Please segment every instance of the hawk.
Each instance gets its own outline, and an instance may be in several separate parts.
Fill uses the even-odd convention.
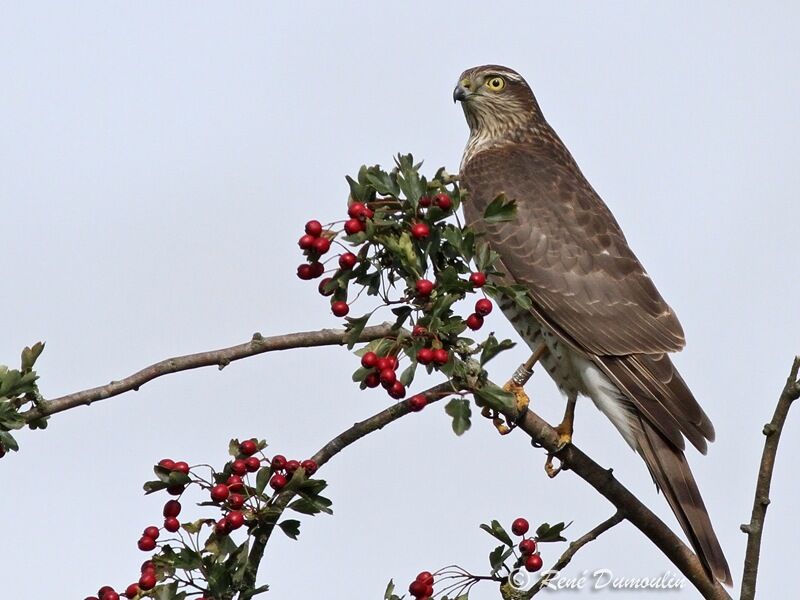
[[[471,68],[462,74],[452,96],[462,104],[470,132],[460,169],[460,180],[467,194],[464,206],[466,222],[482,234],[499,258],[496,266],[504,283],[525,286],[533,303],[531,309],[523,309],[511,298],[497,298],[498,305],[567,398],[566,416],[557,429],[564,444],[571,442],[575,402],[579,395],[589,397],[644,460],[655,483],[663,493],[690,542],[711,577],[730,585],[733,579],[684,453],[686,439],[705,455],[708,441],[714,440],[714,427],[671,362],[669,353],[681,350],[685,343],[681,325],[628,244],[612,213],[583,175],[572,156],[545,119],[530,86],[516,71],[502,66],[488,65]],[[484,209],[501,194],[517,203],[512,220],[490,223],[483,221]]]

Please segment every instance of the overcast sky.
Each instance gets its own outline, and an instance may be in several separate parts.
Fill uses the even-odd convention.
[[[15,365],[20,348],[41,339],[48,343],[39,365],[42,392],[49,398],[108,382],[164,357],[244,342],[257,330],[266,335],[338,325],[313,285],[296,279],[297,239],[307,219],[341,219],[347,194],[344,176],[365,163],[391,164],[393,153],[413,151],[432,173],[441,164],[456,171],[468,131],[451,91],[461,70],[480,63],[505,63],[528,78],[547,117],[625,229],[628,239],[684,325],[689,345],[675,360],[716,426],[717,440],[705,458],[692,450],[689,457],[738,585],[746,537],[738,529],[748,519],[765,424],[800,343],[797,224],[800,150],[799,11],[788,3],[680,3],[324,2],[289,3],[105,2],[0,2],[0,195],[4,283],[0,362]],[[358,392],[349,379],[357,360],[341,347],[259,356],[218,371],[211,369],[163,378],[132,394],[54,416],[48,430],[19,434],[22,451],[2,461],[2,598],[83,598],[105,583],[121,587],[136,579],[144,555],[135,547],[142,528],[159,520],[163,498],[140,492],[159,457],[222,464],[230,436],[267,438],[273,451],[304,459],[341,430],[388,405],[385,394]],[[463,438],[455,438],[440,405],[403,420],[351,447],[323,470],[336,515],[304,518],[300,542],[276,538],[261,571],[271,598],[380,598],[390,577],[405,587],[417,572],[454,563],[485,573],[492,541],[477,525],[488,520],[575,521],[567,536],[574,539],[614,512],[612,507],[572,473],[550,481],[541,470],[545,457],[519,434],[501,438],[481,419]],[[800,534],[795,512],[800,493],[794,460],[800,450],[800,415],[792,414],[783,436],[764,538],[760,597],[785,597],[788,560]],[[678,530],[665,500],[656,494],[645,467],[591,403],[580,402],[574,440]],[[581,552],[564,573],[606,568],[623,577],[657,576],[676,569],[631,526],[624,523]],[[531,386],[535,411],[557,423],[564,403],[553,384],[538,371]],[[527,355],[521,346],[493,363],[492,378],[503,380]],[[514,332],[495,314],[489,324],[502,336]],[[496,599],[492,586],[477,586],[473,599]],[[545,565],[554,562],[564,545],[544,548]]]

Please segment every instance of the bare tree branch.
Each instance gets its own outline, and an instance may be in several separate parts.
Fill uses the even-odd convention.
[[[323,329],[268,337],[264,337],[258,333],[254,334],[251,341],[231,347],[170,358],[155,363],[121,380],[111,382],[105,385],[73,393],[50,400],[41,401],[39,406],[21,414],[28,423],[40,418],[80,406],[86,405],[131,391],[137,391],[142,385],[164,375],[209,366],[218,366],[220,370],[232,362],[267,352],[299,348],[333,345],[341,345],[346,332],[342,329]],[[396,332],[388,322],[377,326],[365,327],[358,339],[359,342],[366,342],[392,335]]]
[[[706,598],[718,600],[723,599],[730,600],[730,596],[718,582],[710,579],[697,556],[687,547],[667,525],[617,480],[613,476],[612,470],[602,468],[572,443],[559,450],[559,442],[556,430],[536,414],[528,409],[521,417],[513,407],[503,411],[507,418],[517,421],[518,427],[531,436],[532,440],[554,454],[562,463],[565,468],[573,471],[613,504],[624,517],[641,531],[660,549],[700,592]]]
[[[395,404],[363,421],[356,423],[335,437],[322,447],[312,458],[319,466],[324,465],[343,449],[369,434],[378,430],[411,412],[409,400],[405,400]],[[278,510],[273,522],[260,528],[254,534],[254,542],[250,552],[243,582],[243,589],[254,588],[258,570],[266,546],[282,514],[295,495],[294,491],[288,489],[278,495],[272,507]],[[452,381],[447,381],[422,392],[428,399],[429,404],[457,392]],[[239,600],[248,600],[251,596],[244,591]]]
[[[779,441],[791,405],[800,395],[800,381],[797,376],[800,369],[800,355],[794,359],[789,376],[781,393],[771,421],[763,427],[763,433],[766,437],[759,469],[750,523],[741,525],[741,529],[748,537],[742,579],[740,600],[752,600],[755,596],[761,544],[764,522],[770,501],[769,494]]]
[[[579,538],[570,543],[566,550],[554,564],[549,571],[542,576],[534,585],[527,596],[529,599],[541,591],[549,582],[554,577],[569,564],[576,553],[585,545],[595,540],[603,533],[620,523],[625,517],[621,511],[618,511],[613,515]]]

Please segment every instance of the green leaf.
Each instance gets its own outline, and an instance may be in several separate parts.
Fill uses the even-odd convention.
[[[369,313],[360,317],[346,317],[347,324],[346,327],[346,333],[343,338],[343,342],[347,344],[348,351],[352,349],[358,341],[358,340],[372,313]]]
[[[8,451],[18,451],[19,449],[18,444],[13,436],[9,432],[5,431],[0,431],[0,447]]]
[[[498,223],[513,220],[516,213],[516,201],[506,201],[505,194],[500,193],[487,207],[484,212],[484,220],[488,223]]]
[[[272,469],[268,467],[262,467],[258,472],[256,478],[256,494],[261,495],[266,487],[272,475]]]
[[[394,596],[393,592],[395,588],[395,586],[392,579],[391,579],[387,585],[384,596],[384,600],[393,600]]]
[[[502,545],[495,548],[489,555],[489,561],[492,569],[491,574],[494,575],[501,569],[505,567],[505,562],[513,553],[513,547]]]
[[[480,364],[484,365],[500,353],[515,346],[514,342],[508,339],[503,340],[502,342],[498,342],[494,335],[490,333],[490,335],[483,344],[483,348],[480,357]]]
[[[566,529],[571,523],[565,525],[564,521],[551,526],[547,523],[544,523],[539,526],[536,531],[536,538],[537,542],[555,542],[566,541],[566,539],[561,535],[564,529]]]
[[[25,347],[21,354],[21,369],[23,372],[31,370],[44,349],[45,345],[43,342],[38,342],[29,347]]]
[[[329,508],[332,504],[332,501],[320,495],[312,496],[302,493],[297,493],[300,497],[290,503],[287,507],[302,514],[314,515],[323,512],[331,515],[334,512]]]
[[[514,394],[505,390],[491,382],[487,382],[479,388],[472,391],[486,405],[499,411],[515,408],[516,403]]]
[[[143,484],[143,488],[146,494],[150,494],[167,488],[169,485],[165,482],[158,480],[154,481],[148,481]]]
[[[287,519],[278,524],[278,526],[283,532],[287,536],[292,539],[297,540],[300,532],[300,521],[292,519]]]
[[[480,528],[488,533],[500,541],[507,546],[513,547],[514,545],[510,537],[497,520],[492,520],[490,525],[485,524],[481,524]]]
[[[446,404],[445,413],[452,417],[452,428],[456,435],[461,435],[470,428],[471,424],[470,420],[471,414],[471,408],[468,400],[464,398],[455,398]]]

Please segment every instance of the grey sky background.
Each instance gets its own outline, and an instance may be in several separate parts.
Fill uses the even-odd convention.
[[[621,223],[632,245],[683,322],[689,346],[675,361],[716,425],[717,439],[706,458],[690,451],[690,460],[738,584],[745,540],[738,525],[748,520],[765,424],[800,343],[797,266],[800,111],[798,9],[790,3],[588,3],[260,3],[1,2],[0,12],[0,198],[4,265],[0,362],[15,365],[23,345],[47,340],[39,366],[42,390],[48,398],[108,382],[165,357],[240,343],[257,330],[266,335],[338,325],[313,285],[296,279],[297,239],[306,220],[342,218],[347,192],[344,176],[365,163],[389,164],[397,151],[414,152],[430,168],[457,169],[467,132],[460,108],[452,104],[450,91],[463,68],[495,61],[525,74],[549,119]],[[349,379],[357,361],[343,349],[331,348],[263,356],[234,364],[221,373],[212,369],[166,377],[132,394],[55,416],[46,432],[21,432],[22,452],[2,460],[2,598],[85,597],[107,583],[121,588],[136,579],[144,556],[135,545],[144,526],[159,522],[163,496],[142,497],[141,485],[161,457],[222,464],[229,437],[265,437],[274,451],[305,459],[339,431],[388,405],[385,394],[359,392]],[[460,439],[438,405],[401,421],[348,449],[324,469],[336,515],[304,519],[299,543],[277,537],[261,570],[271,598],[380,598],[390,577],[404,587],[417,572],[453,563],[484,572],[493,541],[477,527],[488,519],[575,520],[568,537],[575,538],[614,512],[612,506],[570,473],[549,481],[541,469],[545,456],[516,434],[502,439],[481,419]],[[786,597],[788,557],[798,538],[796,457],[800,449],[800,416],[791,414],[780,450],[763,547],[760,598]],[[640,461],[589,402],[578,406],[575,442],[615,473],[677,531],[678,525]],[[564,573],[609,568],[618,576],[656,576],[675,569],[632,527],[624,523],[582,552]],[[538,372],[532,387],[535,409],[555,422],[564,402],[550,381]],[[521,347],[495,361],[492,376],[503,380],[526,355]],[[511,338],[511,328],[494,314],[490,328]],[[473,599],[497,598],[495,588],[477,586]],[[564,545],[544,548],[545,565],[556,559]],[[653,595],[696,597],[688,587],[681,593]]]

